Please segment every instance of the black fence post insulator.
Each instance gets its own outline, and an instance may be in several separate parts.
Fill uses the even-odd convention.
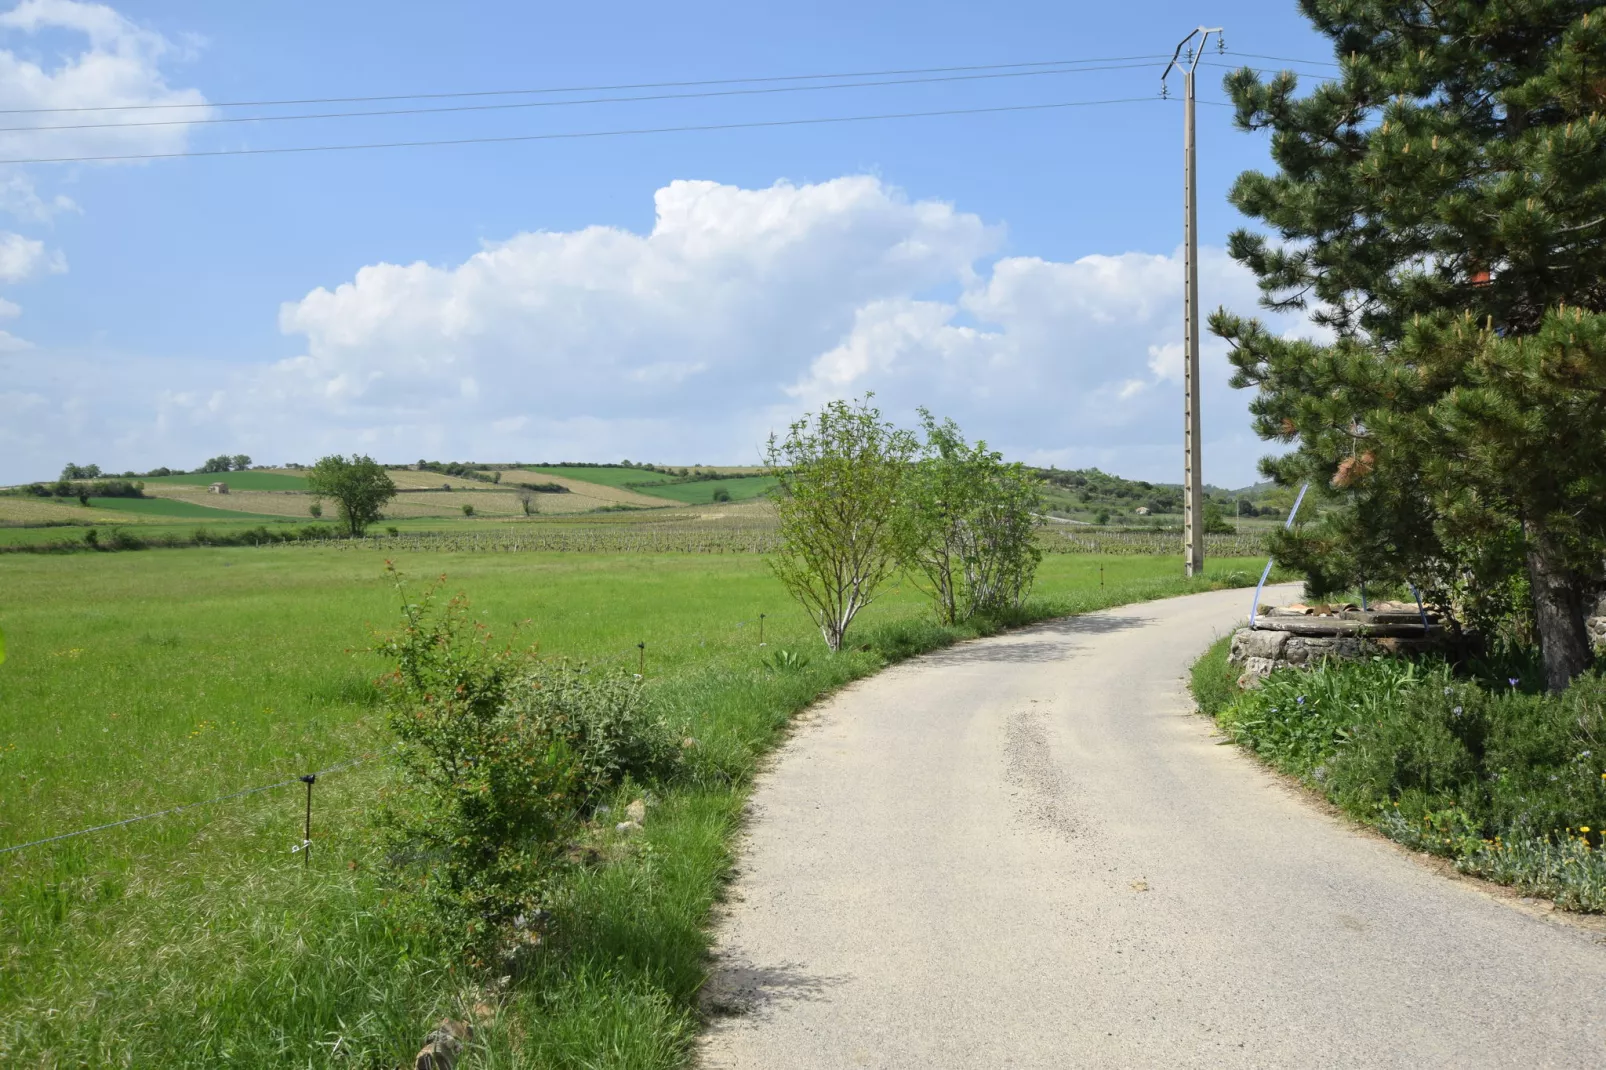
[[[645,641],[638,643],[639,657],[639,663],[638,676],[644,678],[645,664]]]
[[[313,787],[317,779],[316,774],[307,774],[299,778],[306,786],[306,800],[304,838],[301,847],[304,858],[304,865],[310,868],[310,863],[312,799]]]

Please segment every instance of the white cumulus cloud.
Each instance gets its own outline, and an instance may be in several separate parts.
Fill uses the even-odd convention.
[[[1063,261],[1001,254],[1004,228],[945,202],[911,199],[875,177],[849,176],[823,182],[748,189],[707,181],[675,181],[655,192],[655,223],[645,234],[609,226],[516,234],[456,263],[374,263],[280,307],[280,329],[301,341],[299,356],[218,376],[191,376],[184,392],[108,389],[105,435],[138,455],[115,464],[179,463],[226,449],[265,458],[310,460],[319,453],[359,449],[399,461],[420,457],[536,460],[645,458],[667,463],[753,462],[768,434],[825,400],[873,391],[887,414],[907,422],[922,404],[1017,458],[1066,466],[1098,465],[1130,476],[1175,480],[1180,469],[1181,260],[1177,253],[1115,252]],[[1209,339],[1204,350],[1206,478],[1219,483],[1246,482],[1263,447],[1248,431],[1244,396],[1229,390],[1222,348]],[[1201,255],[1203,302],[1252,310],[1257,294],[1252,280],[1217,248]]]
[[[131,125],[142,121],[205,118],[209,113],[204,95],[198,89],[169,87],[161,64],[181,55],[181,50],[161,34],[137,24],[108,5],[70,0],[26,0],[0,15],[0,61],[0,108],[28,122],[8,122],[2,125],[55,129],[0,133],[0,158],[21,159],[139,154],[181,151],[188,142],[190,123],[155,126]],[[53,64],[28,53],[31,40],[47,32],[58,32],[80,41],[77,51],[54,56]],[[66,208],[59,199],[38,200],[29,184],[20,199],[36,213]],[[129,110],[148,105],[190,105],[173,111]]]

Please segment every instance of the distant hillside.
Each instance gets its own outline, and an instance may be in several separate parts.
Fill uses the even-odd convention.
[[[1095,469],[1063,470],[1038,468],[1030,470],[1046,483],[1045,504],[1052,515],[1091,522],[1117,523],[1143,515],[1180,524],[1183,504],[1182,485],[1131,480]],[[1234,491],[1206,485],[1206,498],[1217,505],[1225,517],[1276,519],[1285,516],[1291,497],[1287,491],[1270,483],[1262,483]]]

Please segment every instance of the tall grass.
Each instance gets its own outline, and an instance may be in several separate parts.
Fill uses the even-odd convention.
[[[71,1066],[393,1066],[407,1061],[440,1015],[485,1013],[470,1066],[671,1067],[683,1061],[697,1024],[694,999],[706,965],[706,919],[729,863],[728,849],[754,769],[797,711],[824,693],[897,659],[1002,625],[937,628],[912,589],[894,589],[862,616],[851,651],[832,658],[756,557],[730,556],[400,554],[399,567],[421,579],[444,573],[495,631],[538,643],[541,653],[635,663],[644,641],[648,693],[688,742],[689,775],[659,787],[643,832],[631,836],[597,820],[559,892],[552,939],[527,976],[502,991],[454,969],[422,928],[391,907],[368,820],[385,768],[364,764],[317,782],[310,861],[297,854],[305,798],[300,785],[0,857],[0,1064]],[[386,746],[371,679],[381,666],[367,652],[371,628],[390,626],[398,611],[376,555],[301,549],[204,549],[172,553],[9,558],[0,562],[8,656],[0,680],[0,846],[295,775]],[[1175,560],[1060,555],[1043,562],[1038,592],[1021,621],[1206,588],[1176,576]],[[766,648],[758,647],[758,613],[764,613]]]

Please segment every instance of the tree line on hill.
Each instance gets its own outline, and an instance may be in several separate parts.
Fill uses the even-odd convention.
[[[161,466],[146,472],[125,471],[116,477],[126,480],[141,478],[159,478],[173,475],[226,473],[232,471],[245,471],[251,467],[253,461],[247,454],[221,455],[208,459],[199,467],[193,470],[177,469]],[[64,467],[59,477],[59,482],[93,480],[116,475],[102,470],[97,464],[81,465],[69,462]]]

